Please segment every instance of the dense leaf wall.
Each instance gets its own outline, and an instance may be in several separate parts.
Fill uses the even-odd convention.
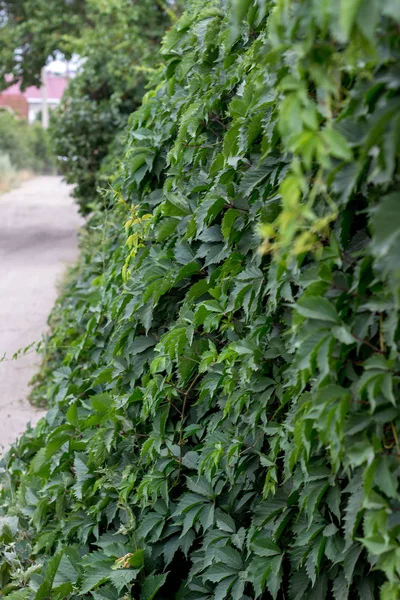
[[[51,410],[34,432],[28,432],[4,460],[2,588],[21,590],[9,598],[169,598],[235,600],[257,598],[394,600],[400,597],[399,496],[399,366],[398,341],[400,211],[399,207],[399,12],[397,2],[276,1],[232,2],[232,14],[218,0],[182,17],[163,42],[166,69],[160,83],[130,120],[128,148],[114,193],[115,210],[93,219],[82,242],[83,256],[54,312],[54,330],[48,346],[43,382],[36,392],[49,399]]]

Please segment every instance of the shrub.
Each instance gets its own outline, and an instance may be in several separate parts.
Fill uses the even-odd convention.
[[[115,209],[95,217],[82,244],[82,259],[54,312],[54,329],[48,347],[49,368],[42,389],[51,406],[48,416],[10,452],[4,461],[3,590],[19,589],[25,599],[46,597],[231,599],[268,598],[310,599],[359,597],[392,600],[400,598],[398,506],[399,502],[399,352],[398,343],[399,247],[398,94],[399,16],[392,4],[344,3],[233,1],[231,15],[218,0],[195,12],[185,14],[167,36],[162,50],[166,65],[162,81],[130,120],[128,146],[115,192]]]
[[[0,113],[0,152],[8,155],[11,162],[14,167],[19,170],[31,170],[38,173],[50,173],[54,170],[53,156],[51,152],[48,133],[41,125],[37,123],[30,125],[25,121],[14,116],[5,111]]]
[[[40,123],[33,123],[27,131],[31,158],[31,166],[32,170],[39,173],[50,174],[55,173],[55,158],[50,138],[48,131],[44,129]]]
[[[0,153],[0,194],[8,191],[17,183],[18,179],[18,175],[11,162],[9,155],[7,154]]]
[[[10,158],[8,154],[0,154],[0,177],[2,177],[9,174],[14,172],[14,169],[11,162]]]

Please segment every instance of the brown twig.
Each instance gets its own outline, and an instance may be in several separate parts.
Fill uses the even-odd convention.
[[[221,121],[217,115],[213,115],[213,114],[209,116],[209,119],[218,123],[219,124],[226,130],[228,129],[228,126]]]
[[[241,456],[245,454],[247,452],[255,447],[260,439],[264,434],[264,432],[261,432],[257,437],[254,443],[246,448],[241,452],[240,451],[239,456]]]
[[[183,428],[186,410],[187,402],[190,393],[200,376],[199,372],[194,378],[192,382],[187,390],[184,394],[183,406],[182,407],[180,424],[179,439],[178,443],[180,450],[179,467],[178,474],[176,480],[176,484],[179,480],[181,471],[183,454]]]
[[[215,147],[215,144],[203,145],[198,145],[184,144],[184,147],[187,148],[202,149],[211,148],[211,149]]]
[[[214,129],[209,126],[210,131],[221,141],[222,141],[222,137],[219,132],[215,131]]]
[[[346,288],[334,285],[332,285],[331,288],[331,290],[336,290],[345,292],[354,297],[363,298],[363,296]]]
[[[379,348],[375,346],[370,342],[369,341],[362,338],[361,338],[355,334],[352,334],[352,337],[358,341],[366,345],[372,349],[376,352],[382,355],[385,353],[384,351]]]
[[[167,398],[166,400],[179,414],[180,415],[182,414],[181,410],[177,407],[175,405],[171,400]]]
[[[383,315],[384,314],[380,313],[380,317],[379,321],[380,325],[379,329],[379,333],[380,347],[382,352],[385,352],[385,346],[383,334]]]
[[[249,213],[249,209],[247,209],[235,206],[235,205],[231,203],[226,205],[228,208],[232,208],[241,211]]]

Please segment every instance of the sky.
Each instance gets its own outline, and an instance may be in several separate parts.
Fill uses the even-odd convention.
[[[46,66],[46,71],[59,74],[64,75],[69,71],[69,75],[75,73],[81,64],[82,60],[78,55],[74,56],[71,60],[67,62],[61,55],[55,60],[49,60]]]

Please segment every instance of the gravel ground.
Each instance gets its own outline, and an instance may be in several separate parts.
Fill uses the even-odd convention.
[[[7,357],[34,342],[39,341],[47,326],[47,319],[57,295],[57,283],[62,277],[68,264],[72,264],[77,256],[77,229],[82,222],[70,194],[70,188],[58,177],[38,177],[27,182],[17,189],[0,196],[0,358],[6,353]],[[18,359],[0,362],[0,452],[23,433],[29,420],[33,426],[45,413],[28,404],[29,381],[37,370],[41,359],[33,352]]]

